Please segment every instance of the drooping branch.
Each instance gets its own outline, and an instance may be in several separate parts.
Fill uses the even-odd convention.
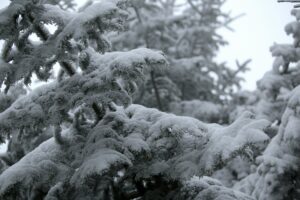
[[[49,34],[46,28],[39,24],[36,24],[34,18],[30,15],[28,15],[28,17],[33,25],[34,25],[34,28],[37,33],[41,38],[43,41],[47,41],[50,35]],[[76,72],[72,64],[66,61],[59,61],[59,63],[61,66],[64,72],[68,74],[70,76],[72,76],[76,74]],[[92,106],[93,109],[97,117],[96,121],[100,121],[103,117],[105,114],[105,110],[103,113],[103,109],[101,109],[95,102]]]

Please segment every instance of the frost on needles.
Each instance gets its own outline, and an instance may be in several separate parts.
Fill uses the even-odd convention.
[[[207,192],[216,197],[224,195],[229,196],[233,199],[251,199],[244,194],[231,190],[215,180],[196,178],[194,176],[210,175],[215,171],[221,168],[232,159],[239,155],[252,160],[252,150],[258,148],[262,144],[268,141],[268,137],[263,131],[269,124],[266,120],[254,120],[252,113],[246,113],[230,126],[224,127],[214,124],[206,124],[195,119],[187,117],[181,117],[136,105],[132,105],[127,108],[117,107],[115,111],[107,113],[101,121],[95,125],[80,121],[68,126],[64,130],[58,129],[53,130],[55,135],[59,134],[59,138],[55,137],[48,140],[24,157],[18,162],[4,171],[0,177],[0,196],[7,198],[26,198],[28,192],[32,195],[42,195],[42,188],[48,188],[44,198],[71,199],[89,198],[99,197],[104,199],[112,195],[116,199],[128,199],[141,196],[148,198],[163,197],[170,198],[191,196],[190,198],[203,195]]]
[[[113,38],[113,43],[126,41],[126,37],[115,38],[110,35],[126,30],[125,20],[131,20],[132,9],[136,9],[136,16],[139,9],[157,9],[146,1],[141,5],[136,1],[115,0],[95,2],[88,2],[76,12],[72,0],[57,1],[53,0],[12,0],[9,6],[0,11],[0,39],[4,40],[0,63],[0,81],[2,88],[0,98],[0,124],[1,142],[8,140],[8,151],[0,155],[0,199],[44,199],[48,200],[73,199],[175,199],[179,200],[190,199],[209,200],[213,199],[250,200],[256,198],[247,180],[259,176],[259,186],[265,186],[269,168],[269,157],[287,158],[279,152],[288,152],[291,156],[296,155],[296,145],[289,147],[298,133],[292,132],[285,136],[286,131],[295,128],[298,121],[297,109],[299,92],[297,88],[288,94],[289,103],[278,132],[268,147],[270,122],[262,118],[259,112],[257,117],[246,109],[232,119],[232,123],[225,125],[203,122],[195,118],[175,115],[132,103],[133,96],[137,94],[140,87],[151,78],[166,86],[177,85],[167,76],[155,77],[155,72],[174,67],[174,76],[187,55],[187,69],[193,68],[211,59],[201,58],[196,54],[175,56],[168,51],[168,58],[155,46],[150,49],[143,47],[114,50],[108,38]],[[258,155],[259,166],[254,174],[247,174],[240,187],[230,187],[216,178],[216,173],[228,168],[237,159],[243,158],[252,164]],[[182,102],[173,106],[179,110],[181,105],[210,106],[209,110],[221,113],[223,108],[204,102]],[[247,64],[242,64],[237,71],[227,71],[229,74],[220,77],[235,77],[233,82],[224,82],[224,87],[240,84],[237,72],[245,70]],[[173,39],[177,40],[195,31],[206,32],[203,28],[192,30],[180,27],[188,32],[175,34]],[[203,1],[217,16],[221,13],[212,5],[222,5],[220,1]],[[32,91],[28,86],[36,81],[44,83]],[[187,1],[190,11],[197,12],[194,1]],[[267,153],[272,146],[277,146],[278,154]],[[203,119],[211,120],[210,114],[203,111]],[[297,159],[286,167],[293,170]],[[212,58],[215,50],[207,52],[207,57]],[[280,165],[278,169],[281,173],[285,168]],[[167,19],[172,25],[177,20]],[[161,21],[154,20],[155,27]],[[54,27],[54,31],[49,29],[50,24]],[[137,27],[142,25],[141,20]],[[247,190],[243,189],[244,184]]]

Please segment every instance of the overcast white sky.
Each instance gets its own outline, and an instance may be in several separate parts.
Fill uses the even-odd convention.
[[[242,85],[246,89],[255,89],[257,80],[260,79],[267,70],[271,69],[273,59],[269,51],[270,46],[275,42],[278,43],[291,43],[291,38],[286,35],[284,31],[284,26],[294,18],[289,14],[294,5],[287,3],[277,3],[277,0],[228,0],[223,10],[232,11],[233,16],[243,13],[247,14],[246,15],[232,23],[231,27],[235,29],[235,32],[231,32],[226,30],[220,32],[228,40],[229,45],[221,49],[218,59],[220,61],[227,61],[230,66],[235,67],[235,60],[237,59],[241,61],[241,62],[249,58],[253,60],[252,61],[249,66],[252,70],[244,75],[246,82]],[[0,9],[9,4],[9,0],[0,0]],[[86,0],[75,0],[79,4],[83,4]]]
[[[252,70],[244,75],[246,81],[243,85],[245,89],[255,89],[257,80],[261,78],[266,71],[271,69],[273,59],[269,51],[270,46],[274,44],[274,42],[279,43],[292,43],[292,37],[285,35],[284,26],[295,19],[290,14],[293,5],[288,3],[277,3],[277,0],[228,0],[225,6],[224,10],[231,10],[233,14],[244,13],[247,15],[233,22],[231,26],[235,29],[235,32],[223,31],[221,33],[230,44],[220,50],[219,60],[226,61],[233,66],[236,59],[243,61],[249,58],[253,59],[249,66]]]

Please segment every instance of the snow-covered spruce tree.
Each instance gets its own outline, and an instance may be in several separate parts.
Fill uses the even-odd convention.
[[[233,19],[221,10],[224,1],[216,0],[203,0],[173,1],[168,0],[160,1],[147,0],[139,1],[132,0],[132,6],[129,10],[131,14],[128,31],[123,33],[111,36],[114,49],[130,49],[142,46],[147,47],[161,49],[166,54],[171,66],[167,71],[154,71],[149,75],[145,84],[135,98],[135,102],[151,107],[155,107],[161,110],[176,111],[185,109],[185,105],[190,104],[188,107],[194,106],[195,102],[188,102],[192,100],[210,101],[216,103],[223,103],[232,93],[235,87],[239,87],[241,79],[239,73],[245,71],[247,63],[239,64],[237,70],[230,69],[225,63],[217,63],[214,59],[219,48],[227,42],[216,32],[221,28],[228,25]],[[201,117],[205,112],[199,112],[197,117]],[[202,120],[207,120],[207,118],[199,118]],[[185,101],[183,106],[180,101]],[[188,112],[183,111],[180,115]],[[217,105],[215,109],[221,106]]]
[[[293,89],[299,85],[299,57],[297,52],[299,48],[298,44],[299,38],[298,34],[299,30],[298,26],[299,22],[293,22],[288,24],[285,29],[288,34],[292,34],[295,40],[293,44],[289,45],[289,44],[280,45],[276,44],[270,48],[272,53],[275,58],[272,70],[268,71],[257,83],[257,90],[250,92],[245,91],[235,94],[231,103],[234,110],[230,115],[230,121],[234,121],[242,113],[246,110],[250,111],[256,114],[257,118],[267,119],[272,122],[272,127],[266,130],[269,137],[273,137],[278,134],[278,131],[282,122],[282,116],[286,108],[288,101],[288,97]],[[245,162],[236,160],[232,162],[227,167],[217,172],[214,177],[218,178],[221,177],[227,177],[218,179],[228,186],[232,186],[235,182],[238,187],[240,179],[258,170],[257,168],[260,162],[252,163],[245,167]],[[255,196],[257,198],[257,196],[262,186],[258,186]],[[259,177],[256,177],[255,181],[250,178],[252,182],[251,184],[256,184]],[[292,187],[292,181],[287,181],[287,186]],[[271,199],[276,198],[273,196],[271,197],[263,197],[266,199]],[[292,12],[295,16],[297,12],[296,10]],[[266,194],[265,191],[260,194]],[[254,175],[250,175],[251,178]],[[278,197],[284,199],[284,197]],[[250,191],[252,192],[253,187]]]
[[[31,81],[34,74],[39,80],[46,81],[52,79],[54,63],[58,63],[61,69],[55,80],[38,90],[12,103],[1,102],[3,107],[1,111],[0,120],[1,138],[6,137],[9,141],[7,154],[1,156],[3,161],[8,165],[12,164],[34,148],[41,142],[51,136],[51,126],[74,121],[70,115],[73,109],[79,107],[93,111],[96,121],[101,119],[112,102],[128,106],[131,100],[128,94],[136,90],[136,82],[142,79],[142,75],[146,68],[159,67],[167,62],[161,54],[145,49],[139,49],[124,53],[118,52],[102,55],[96,52],[105,52],[109,47],[109,42],[102,36],[106,31],[115,30],[121,30],[126,12],[122,10],[123,2],[108,2],[101,4],[96,4],[79,13],[74,13],[63,10],[59,7],[50,4],[46,1],[31,1],[12,1],[10,5],[0,13],[0,38],[6,41],[3,47],[0,70],[1,74],[0,83],[6,87],[2,94],[4,102],[16,90],[10,86],[23,83],[27,86]],[[54,24],[57,29],[52,35],[46,28],[46,24]],[[40,41],[32,41],[32,35],[37,35]]]
[[[272,140],[264,152],[263,155],[257,158],[258,165],[256,172],[248,176],[240,182],[236,184],[235,188],[250,195],[259,200],[282,200],[289,199],[293,200],[298,198],[300,194],[299,190],[300,186],[299,153],[299,145],[300,139],[299,135],[300,127],[299,109],[300,103],[299,99],[300,95],[300,88],[299,86],[293,90],[289,96],[288,105],[282,117],[281,125],[277,134]]]
[[[297,20],[288,24],[285,28],[286,32],[294,37],[294,43],[290,45],[274,45],[271,49],[273,55],[276,56],[273,66],[273,70],[266,73],[262,80],[258,84],[259,88],[264,88],[262,90],[267,98],[270,110],[280,103],[282,105],[277,107],[284,110],[283,115],[277,114],[279,128],[278,132],[267,147],[262,156],[257,158],[258,166],[255,172],[247,177],[234,187],[248,194],[259,200],[273,200],[298,199],[300,194],[299,143],[300,123],[299,112],[300,100],[299,64],[300,56],[299,52],[300,30],[300,10],[293,10],[292,13]],[[275,112],[269,111],[270,114]]]
[[[104,35],[108,31],[121,31],[126,14],[124,1],[104,1],[82,8],[80,12],[65,11],[59,6],[46,4],[47,1],[15,0],[0,13],[0,38],[5,40],[1,61],[1,82],[5,87],[3,92],[10,96],[16,84],[30,84],[33,74],[41,81],[50,80],[48,83],[7,104],[0,113],[0,123],[1,137],[19,142],[21,145],[11,145],[8,149],[20,148],[25,156],[14,164],[19,158],[12,154],[1,155],[2,172],[0,176],[0,199],[132,199],[136,198],[153,199],[252,199],[245,194],[226,188],[218,181],[205,176],[209,176],[216,170],[222,168],[227,162],[240,155],[251,160],[253,151],[269,139],[263,130],[269,125],[266,120],[256,120],[251,113],[246,112],[230,126],[225,127],[215,124],[206,124],[193,118],[181,117],[136,105],[131,105],[131,96],[143,79],[144,72],[158,69],[165,66],[167,62],[164,56],[159,52],[142,48],[124,52],[106,52],[110,46]],[[43,135],[52,137],[35,148],[35,138]],[[54,24],[56,28],[53,34],[47,30],[47,24]],[[59,64],[60,72],[53,75],[55,62]],[[30,36],[36,34],[41,41],[32,41]]]
[[[131,199],[139,197],[146,199],[218,199],[222,198],[235,199],[252,199],[244,194],[225,187],[218,181],[206,177],[198,178],[204,175],[209,176],[216,170],[238,155],[251,158],[252,150],[258,148],[260,144],[269,140],[262,130],[268,126],[268,122],[264,120],[256,120],[251,113],[244,113],[238,120],[228,127],[223,127],[216,124],[206,124],[190,117],[179,117],[172,114],[162,113],[155,109],[150,109],[137,105],[132,105],[125,109],[117,106],[115,111],[107,113],[101,121],[95,126],[77,122],[62,132],[58,140],[57,135],[62,131],[58,128],[54,131],[56,136],[42,144],[0,175],[0,197],[7,199],[27,199],[29,194],[31,198],[60,199]]]

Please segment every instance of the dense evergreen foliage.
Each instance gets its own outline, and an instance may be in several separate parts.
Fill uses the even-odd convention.
[[[287,25],[285,30],[295,38],[292,45],[275,45],[270,49],[275,59],[273,68],[259,80],[255,91],[237,91],[242,79],[239,74],[247,69],[248,60],[242,64],[237,63],[237,69],[231,69],[224,63],[216,63],[215,57],[219,48],[227,42],[216,32],[221,28],[227,28],[233,18],[222,11],[223,0],[188,0],[184,1],[168,0],[119,0],[89,1],[80,8],[71,0],[11,0],[10,5],[0,11],[0,39],[4,41],[0,62],[0,142],[8,144],[7,152],[0,154],[0,199],[11,200],[20,199],[45,200],[92,199],[124,200],[128,199],[223,200],[293,200],[299,198],[300,185],[299,181],[300,85],[299,72],[300,10],[293,10],[296,21]]]

